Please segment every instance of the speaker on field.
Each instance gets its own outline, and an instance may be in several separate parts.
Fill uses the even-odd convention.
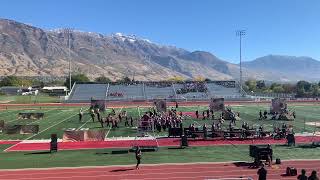
[[[181,137],[181,147],[188,147],[188,141],[187,136],[183,135]]]

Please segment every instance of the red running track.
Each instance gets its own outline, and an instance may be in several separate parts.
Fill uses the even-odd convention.
[[[0,140],[0,145],[11,145],[12,144],[13,145],[21,142],[21,140]]]
[[[123,179],[132,180],[186,180],[184,179],[193,180],[215,179],[228,178],[251,177],[257,180],[257,169],[252,169],[245,163],[225,163],[192,163],[188,164],[170,164],[148,165],[141,165],[139,170],[135,170],[134,165],[128,166],[115,166],[93,167],[67,168],[30,169],[20,170],[0,170],[0,180],[63,180],[67,179],[86,180],[125,180]],[[297,168],[298,172],[300,172],[302,168],[306,169],[308,176],[312,170],[320,171],[320,160],[310,161],[304,160],[302,161],[286,161],[279,165],[274,165],[271,167],[266,167],[268,172],[267,179],[270,180],[278,180],[280,179],[293,180],[297,178],[296,176],[284,176],[286,167],[291,166]]]
[[[113,140],[111,141],[102,141],[80,142],[61,142],[58,144],[59,150],[67,150],[90,149],[94,149],[115,148],[129,148],[134,145],[145,146],[151,146],[156,145],[156,140]],[[268,139],[242,140],[189,140],[189,146],[205,146],[226,145],[238,145],[261,144],[282,144],[286,143],[286,140],[275,140],[270,138]],[[49,150],[49,143],[28,143],[23,142],[13,145],[5,151],[30,151]],[[162,139],[158,139],[159,146],[180,146],[180,138],[164,138]],[[315,141],[320,141],[320,137],[316,137],[308,136],[306,137],[300,136],[296,138],[296,143],[309,143]]]

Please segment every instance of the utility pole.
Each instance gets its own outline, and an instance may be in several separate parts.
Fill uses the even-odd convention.
[[[72,85],[72,81],[71,78],[72,80],[71,64],[71,45],[70,41],[71,37],[71,34],[73,30],[70,28],[65,28],[64,31],[64,35],[67,35],[67,39],[68,51],[69,67],[69,95],[71,92]]]
[[[246,35],[246,31],[244,30],[237,30],[236,33],[237,36],[239,36],[239,47],[240,45],[239,50],[240,66],[240,83],[239,81],[240,87],[240,91],[241,95],[244,95],[242,86],[243,82],[241,81],[243,81],[242,70],[242,36],[245,36]]]

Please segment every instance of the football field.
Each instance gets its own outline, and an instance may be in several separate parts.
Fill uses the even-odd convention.
[[[81,106],[85,111],[85,113],[81,123],[79,120],[78,113],[81,107],[47,106],[34,106],[30,107],[26,106],[12,107],[11,106],[0,111],[0,120],[4,120],[5,125],[39,125],[39,134],[10,134],[0,133],[0,140],[24,140],[45,139],[49,139],[51,134],[57,134],[60,139],[62,137],[64,130],[97,129],[103,129],[98,121],[92,122],[91,118],[88,111],[89,106]],[[320,121],[320,106],[317,104],[288,104],[289,109],[296,112],[297,118],[293,121],[289,121],[269,120],[270,116],[267,120],[259,120],[259,111],[269,110],[269,104],[240,104],[238,105],[231,105],[232,110],[240,113],[241,120],[237,122],[236,126],[241,127],[243,121],[248,123],[250,127],[257,128],[261,125],[268,131],[272,131],[274,126],[279,126],[283,123],[293,125],[295,133],[307,132],[312,133],[320,131],[320,128],[318,128],[313,124]],[[135,127],[136,121],[140,115],[149,110],[149,108],[133,107],[128,108],[124,106],[115,108],[116,113],[126,111],[129,117],[133,117],[134,121],[134,127],[124,127],[124,121],[120,122],[119,128],[111,129],[108,127],[103,127],[106,129],[108,138],[117,137],[135,137],[137,132]],[[208,108],[207,106],[187,106],[183,107],[180,107],[176,110],[183,113],[185,118],[182,126],[187,127],[192,123],[200,127],[205,123],[210,127],[213,121],[210,119],[198,119],[194,118],[194,112],[198,109],[200,113]],[[21,112],[40,112],[44,113],[44,119],[34,120],[19,119],[17,114]],[[156,132],[156,136],[167,136],[167,132]],[[111,111],[110,107],[106,112],[102,113],[102,117],[106,117]],[[223,128],[227,128],[229,124],[228,122],[223,124]],[[216,117],[218,117],[220,113],[216,112]]]

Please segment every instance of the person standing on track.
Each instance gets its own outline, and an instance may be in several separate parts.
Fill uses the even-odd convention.
[[[308,178],[308,180],[319,180],[318,175],[317,177],[317,173],[314,169],[311,174]]]
[[[307,170],[303,169],[302,168],[301,173],[297,178],[299,180],[308,180],[308,177],[306,175],[306,171]]]
[[[137,146],[135,153],[136,161],[137,159],[136,169],[139,169],[139,166],[141,162],[141,159],[142,155],[141,150],[139,146]]]
[[[259,176],[258,180],[266,180],[267,178],[267,171],[264,167],[264,164],[262,164],[262,166],[258,171],[257,173]]]

